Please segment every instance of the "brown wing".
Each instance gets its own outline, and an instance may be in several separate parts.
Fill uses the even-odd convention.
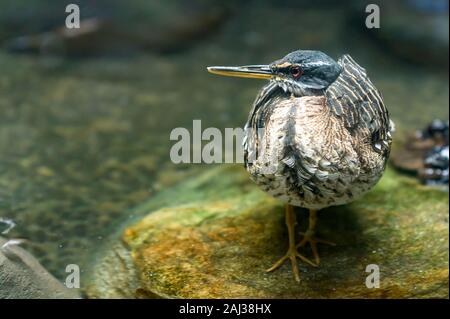
[[[391,132],[393,128],[389,119],[389,114],[387,109],[384,104],[382,97],[380,93],[367,76],[365,69],[360,66],[348,55],[344,55],[338,62],[342,67],[342,73],[333,84],[328,87],[325,93],[327,104],[336,116],[340,118],[345,122],[345,126],[351,131],[360,128],[367,128],[370,133],[372,144],[375,150],[381,153],[389,152],[389,148],[391,140]]]
[[[275,101],[283,91],[279,88],[277,84],[273,82],[269,82],[260,92],[257,97],[249,114],[248,120],[244,128],[245,132],[245,135],[243,143],[244,155],[244,160],[247,166],[248,159],[254,159],[258,158],[259,141],[258,136],[258,129],[266,127],[265,121],[270,120],[270,114],[274,109],[276,105]]]

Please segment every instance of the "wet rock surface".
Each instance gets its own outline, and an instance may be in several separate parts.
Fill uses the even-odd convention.
[[[321,264],[318,269],[301,264],[301,283],[296,283],[287,264],[271,274],[264,271],[286,252],[287,242],[282,205],[261,191],[249,181],[248,176],[242,168],[233,166],[215,168],[172,189],[163,192],[137,209],[138,215],[148,211],[147,216],[123,229],[97,259],[93,266],[86,293],[89,298],[112,297],[145,298],[397,298],[420,298],[427,297],[448,298],[448,198],[446,193],[420,185],[413,179],[401,176],[390,168],[374,190],[351,205],[328,208],[319,213],[318,233],[321,237],[338,243],[335,247],[320,246]],[[366,267],[371,264],[379,265],[380,272],[380,288],[366,288]],[[307,227],[306,212],[297,208],[299,231]],[[310,255],[310,251],[306,249],[302,253]]]
[[[29,253],[24,249],[18,246],[18,242],[0,237],[0,299],[56,299],[67,298],[71,299],[80,298],[78,289],[69,289],[64,286],[55,278]]]

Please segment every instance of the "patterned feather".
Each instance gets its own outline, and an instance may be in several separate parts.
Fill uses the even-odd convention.
[[[348,55],[343,55],[338,62],[342,68],[342,72],[335,82],[328,87],[325,93],[327,104],[336,116],[340,118],[344,121],[346,127],[351,131],[358,128],[365,128],[369,131],[372,144],[376,151],[383,153],[388,152],[391,139],[391,132],[394,126],[390,123],[388,111],[384,104],[381,94],[368,77],[364,68],[360,66]]]

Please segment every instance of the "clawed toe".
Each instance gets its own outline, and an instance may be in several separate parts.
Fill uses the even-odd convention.
[[[305,239],[305,238],[309,237],[306,242],[313,241],[317,243],[325,244],[333,246],[337,246],[335,245],[337,244],[331,241],[326,240],[314,237],[313,235],[309,236],[307,236],[307,233],[300,232],[300,234],[304,236],[304,239],[296,246],[299,247],[304,246],[304,244],[302,244]]]
[[[308,264],[314,267],[318,266],[313,262],[299,253],[296,249],[290,249],[285,255],[276,262],[273,266],[266,270],[266,272],[271,272],[275,270],[281,266],[287,259],[290,259],[293,273],[295,279],[298,283],[300,280],[298,266],[296,258],[298,258]]]
[[[315,237],[313,232],[308,231],[304,233],[303,232],[299,233],[304,236],[302,240],[296,245],[296,248],[304,247],[305,245],[309,243],[317,266],[320,264],[320,259],[317,247],[318,242],[319,243],[333,246],[337,245],[333,242],[329,241],[318,238]]]
[[[290,260],[295,280],[298,282],[300,281],[297,259],[298,258],[304,262],[314,267],[318,267],[320,260],[318,252],[317,245],[319,243],[331,245],[335,246],[335,243],[314,237],[314,233],[316,222],[316,210],[311,209],[310,212],[308,229],[305,233],[301,233],[304,237],[296,246],[295,241],[295,230],[296,220],[292,205],[286,205],[285,216],[289,240],[289,247],[287,253],[268,269],[265,271],[272,272],[278,268],[288,259]],[[315,261],[314,262],[300,254],[297,249],[306,245],[308,242],[311,247]]]

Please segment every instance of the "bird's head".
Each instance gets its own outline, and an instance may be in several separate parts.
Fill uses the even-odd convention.
[[[313,95],[325,89],[336,80],[341,71],[341,66],[331,58],[322,52],[309,50],[299,50],[290,53],[281,59],[266,65],[230,66],[216,66],[208,67],[208,71],[211,73],[228,76],[265,79],[272,81],[279,85],[285,92],[289,92],[298,96],[309,95]]]

